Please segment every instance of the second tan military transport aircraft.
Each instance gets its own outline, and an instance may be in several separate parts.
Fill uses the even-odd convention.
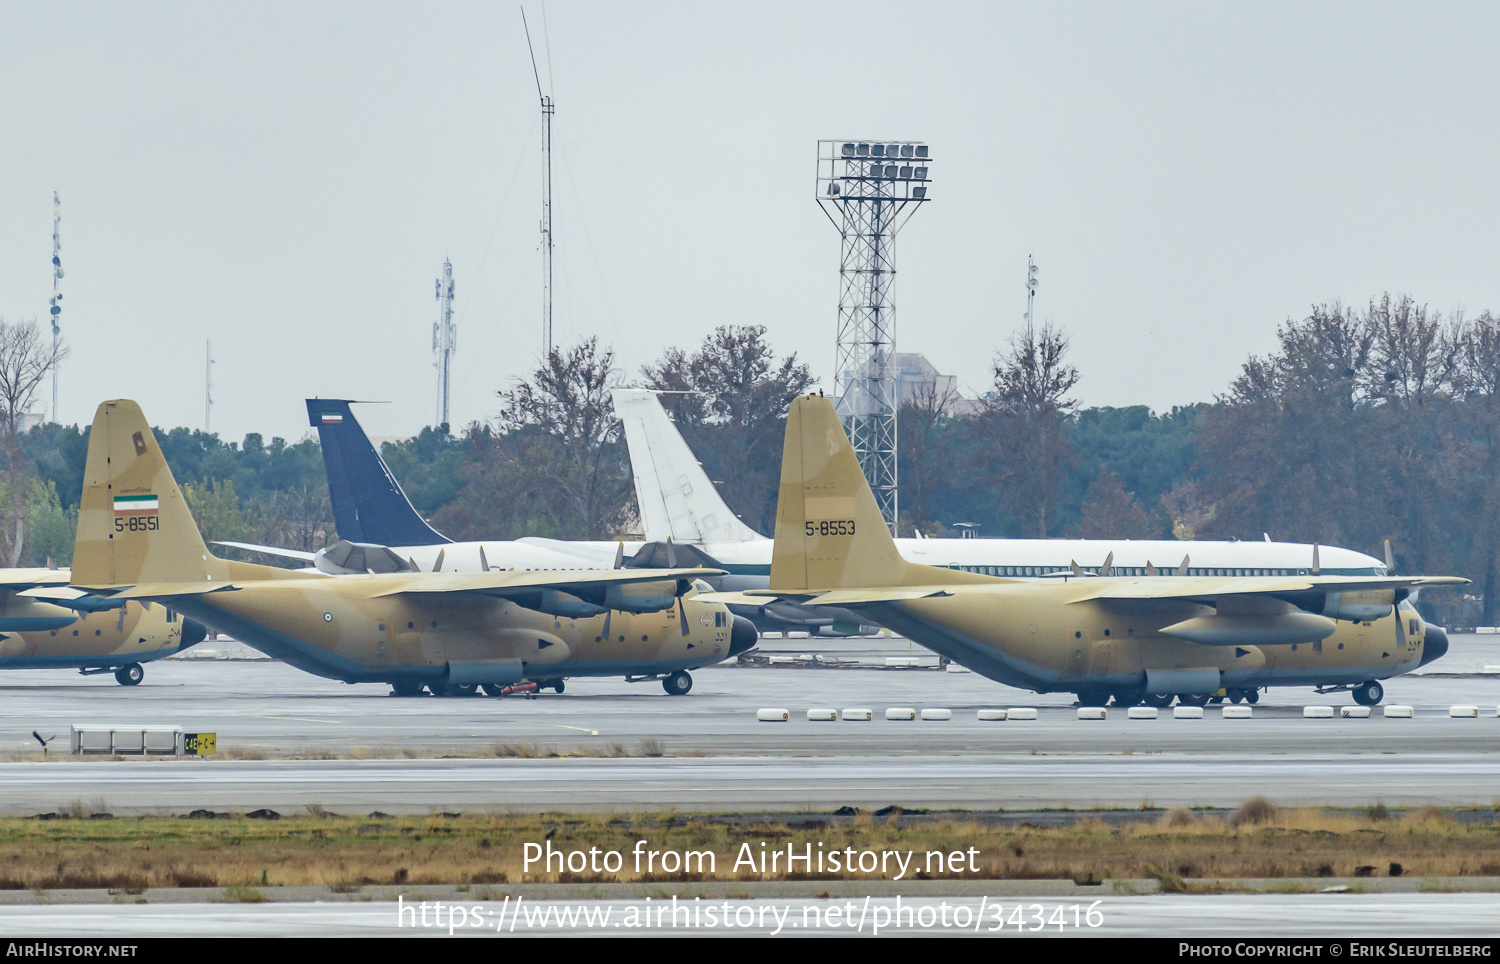
[[[336,577],[223,560],[209,553],[138,404],[117,399],[100,404],[91,430],[71,575],[73,587],[110,601],[159,602],[305,671],[346,682],[388,682],[398,695],[479,687],[492,694],[521,681],[565,675],[662,675],[667,693],[684,694],[692,684],[687,670],[722,660],[731,654],[733,621],[724,604],[699,599],[703,569],[628,569],[556,572],[404,573]]]
[[[1022,581],[909,563],[898,553],[830,400],[813,395],[793,400],[786,427],[770,588],[715,597],[767,597],[848,608],[996,681],[1037,692],[1073,691],[1086,706],[1146,701],[1165,707],[1175,698],[1198,705],[1223,688],[1235,699],[1255,697],[1261,688],[1280,684],[1352,689],[1357,702],[1373,705],[1384,696],[1380,681],[1409,671],[1446,653],[1447,639],[1440,627],[1426,625],[1406,598],[1422,586],[1465,584],[1467,580],[1447,577],[1321,576],[1213,578],[1172,576],[1114,577],[1071,576]]]
[[[101,600],[69,588],[70,574],[67,569],[0,569],[0,670],[55,668],[76,668],[86,675],[113,671],[117,682],[130,687],[144,678],[142,663],[172,655],[206,638],[206,627],[163,607],[139,602]]]

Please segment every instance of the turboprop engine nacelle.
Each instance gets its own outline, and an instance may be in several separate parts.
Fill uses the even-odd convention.
[[[1390,614],[1397,602],[1394,589],[1378,590],[1325,592],[1321,614],[1332,619],[1356,622],[1373,622]]]
[[[1159,632],[1203,645],[1216,646],[1256,646],[1310,643],[1326,638],[1334,633],[1337,623],[1331,618],[1304,612],[1285,612],[1270,614],[1222,614],[1199,616],[1164,627]]]

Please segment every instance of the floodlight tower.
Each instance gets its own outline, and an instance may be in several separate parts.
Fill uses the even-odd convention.
[[[58,363],[57,359],[60,348],[60,319],[62,294],[60,290],[60,280],[64,274],[60,260],[60,201],[58,193],[54,190],[54,230],[53,235],[54,247],[52,261],[54,292],[50,302],[50,312],[52,332],[52,400],[51,413],[53,422],[58,422]]]
[[[897,385],[893,357],[895,349],[894,238],[928,196],[930,159],[928,145],[921,143],[844,139],[818,141],[817,201],[841,235],[840,292],[835,391],[836,406],[886,522],[894,533],[898,515],[897,441]]]
[[[445,258],[441,276],[436,281],[436,298],[439,304],[439,316],[433,327],[433,349],[435,357],[434,364],[439,374],[438,425],[450,425],[450,380],[452,355],[456,347],[456,327],[452,321],[452,309],[454,294],[454,284],[451,261]]]

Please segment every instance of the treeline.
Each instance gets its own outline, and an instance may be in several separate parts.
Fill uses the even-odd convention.
[[[1246,360],[1240,375],[1215,400],[1155,414],[1144,407],[1080,408],[1072,396],[1081,376],[1068,360],[1068,338],[1052,325],[1019,334],[992,362],[992,382],[978,401],[921,391],[900,409],[901,532],[954,536],[956,523],[978,524],[980,536],[1273,539],[1341,545],[1379,555],[1390,538],[1399,571],[1465,575],[1477,583],[1470,594],[1424,594],[1424,604],[1454,622],[1493,624],[1500,492],[1500,318],[1441,316],[1405,297],[1387,295],[1360,309],[1329,303],[1279,327],[1276,351]],[[673,347],[634,375],[621,370],[611,350],[592,339],[552,353],[537,371],[497,394],[497,417],[456,434],[431,427],[405,443],[385,445],[385,456],[419,511],[453,539],[545,537],[607,539],[638,528],[628,456],[609,390],[628,383],[665,390],[662,400],[730,507],[753,529],[772,533],[785,407],[813,383],[807,365],[773,352],[763,327],[725,326],[691,352]],[[209,537],[311,549],[335,540],[317,441],[247,438],[238,444],[183,428],[157,435]],[[37,482],[25,561],[68,560],[87,432],[46,424],[23,436]]]

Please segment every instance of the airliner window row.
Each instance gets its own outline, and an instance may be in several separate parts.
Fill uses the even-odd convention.
[[[1218,568],[1189,568],[1187,575],[1211,577],[1289,576],[1314,574],[1310,569]],[[946,568],[995,576],[1039,576],[1051,573],[1067,574],[1069,570],[1065,567],[1009,566],[964,566],[954,565]],[[1174,568],[1157,569],[1153,574],[1141,567],[1114,566],[1110,574],[1116,576],[1145,576],[1150,575],[1171,576],[1177,574]],[[1385,574],[1382,566],[1350,569],[1320,569],[1320,575],[1353,575],[1376,576]],[[1095,575],[1099,573],[1099,567],[1081,567],[1084,573]]]

